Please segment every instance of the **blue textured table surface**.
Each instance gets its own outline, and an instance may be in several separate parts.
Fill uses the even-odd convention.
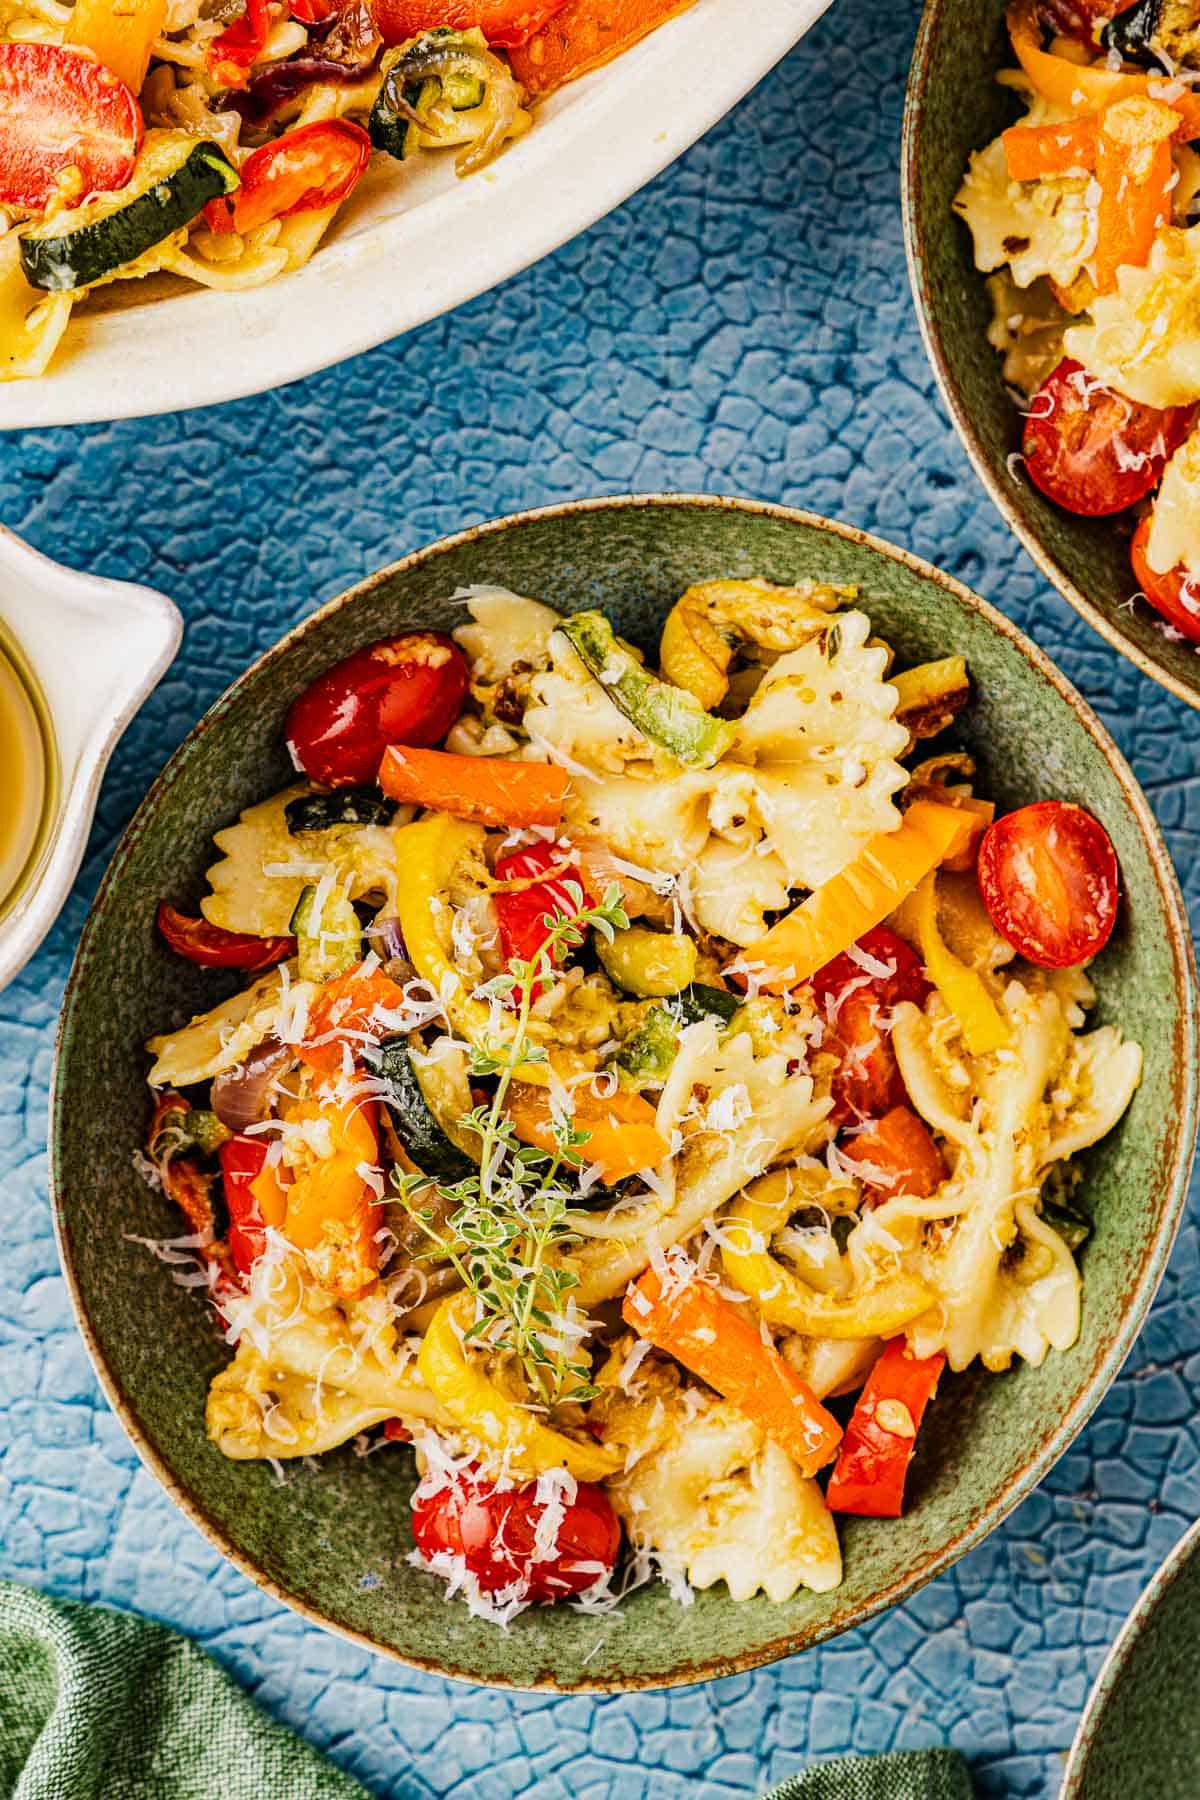
[[[747,1796],[822,1755],[951,1741],[970,1756],[984,1796],[1051,1796],[1092,1675],[1138,1590],[1200,1506],[1200,1231],[1187,1223],[1143,1339],[1095,1419],[1035,1496],[955,1569],[870,1626],[772,1669],[662,1696],[551,1699],[469,1689],[395,1667],[301,1622],[224,1564],[145,1473],[95,1386],[58,1271],[46,1197],[45,1114],[55,1015],[85,909],[121,830],[165,757],[230,678],[319,600],[434,536],[493,514],[581,494],[662,488],[735,492],[794,503],[866,526],[946,567],[1010,612],[1055,657],[1102,714],[1149,791],[1199,918],[1200,755],[1196,715],[1140,677],[1053,596],[980,492],[935,397],[911,310],[902,251],[897,169],[902,94],[916,10],[840,2],[786,62],[680,163],[611,217],[531,272],[406,339],[276,394],[200,413],[0,440],[0,518],[58,559],[170,591],[188,620],[180,658],[116,753],[78,888],[46,946],[0,1003],[0,1572],[69,1595],[140,1609],[196,1636],[260,1699],[383,1797]]]

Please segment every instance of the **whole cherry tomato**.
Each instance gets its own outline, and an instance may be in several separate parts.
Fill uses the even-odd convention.
[[[458,1472],[451,1481],[425,1497],[419,1488],[413,1505],[413,1534],[417,1547],[428,1560],[443,1552],[462,1559],[484,1593],[494,1593],[521,1583],[530,1602],[555,1600],[583,1591],[614,1566],[620,1543],[620,1524],[605,1492],[596,1485],[577,1482],[574,1497],[567,1502],[551,1554],[535,1560],[537,1527],[548,1503],[537,1499],[537,1483],[503,1491],[472,1466]]]
[[[237,968],[252,972],[272,966],[296,953],[296,939],[286,936],[263,938],[248,934],[227,931],[200,918],[185,915],[166,902],[160,902],[156,919],[157,928],[171,949],[199,966]]]
[[[1105,828],[1085,809],[1063,801],[1044,801],[1025,806],[998,819],[985,833],[976,870],[982,900],[996,929],[1027,960],[1046,969],[1075,966],[1097,954],[1110,937],[1116,921],[1119,895],[1119,871],[1115,850]]]
[[[1194,409],[1190,407],[1158,409],[1131,400],[1098,382],[1079,364],[1063,358],[1035,395],[1025,422],[1023,450],[1029,478],[1051,501],[1079,515],[1100,516],[1119,512],[1145,496],[1157,484],[1166,462],[1187,436]]]
[[[0,204],[40,211],[54,195],[59,177],[71,168],[77,170],[82,184],[77,197],[124,187],[132,175],[142,137],[142,118],[138,104],[128,87],[107,68],[89,56],[51,44],[7,42],[0,45]]]
[[[908,1098],[891,1047],[887,1016],[895,1005],[906,999],[922,1006],[930,991],[922,965],[914,950],[895,933],[882,925],[866,933],[855,948],[873,961],[893,969],[890,975],[873,974],[847,952],[833,959],[813,976],[814,995],[827,1032],[821,1046],[840,1058],[832,1080],[835,1123],[880,1117]]]
[[[477,26],[491,45],[510,48],[522,45],[563,8],[567,0],[368,0],[376,26],[386,45],[399,45],[428,29],[449,27],[460,32]]]
[[[229,1224],[227,1242],[235,1267],[247,1275],[265,1248],[265,1231],[268,1226],[282,1226],[286,1209],[286,1196],[273,1172],[267,1169],[268,1145],[262,1138],[236,1134],[221,1145],[218,1152]]]
[[[1146,548],[1151,528],[1151,521],[1149,515],[1139,523],[1131,543],[1130,552],[1132,568],[1144,597],[1167,621],[1170,625],[1191,641],[1200,643],[1200,583],[1190,576],[1183,565],[1163,573],[1154,572],[1147,561]]]
[[[335,787],[374,782],[384,752],[390,744],[427,748],[439,743],[457,717],[468,687],[469,671],[465,655],[446,634],[416,632],[379,642],[357,652],[323,673],[292,705],[285,724],[285,737],[296,764],[321,784]]]

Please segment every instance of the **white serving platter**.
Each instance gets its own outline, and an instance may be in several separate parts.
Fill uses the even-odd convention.
[[[379,155],[313,260],[296,274],[237,295],[173,283],[168,291],[133,282],[115,284],[76,310],[47,376],[0,385],[0,428],[104,421],[207,405],[271,389],[378,345],[460,304],[524,268],[589,226],[657,174],[727,112],[811,28],[830,0],[695,0],[695,4],[613,62],[559,91],[539,107],[534,129],[486,170],[461,181],[454,176],[452,155],[431,155],[404,166]]]

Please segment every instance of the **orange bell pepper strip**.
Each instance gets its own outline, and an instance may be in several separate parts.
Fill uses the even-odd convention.
[[[539,97],[617,56],[670,18],[686,10],[693,0],[568,0],[549,22],[525,43],[510,50],[509,59],[513,72],[531,97]]]
[[[655,1109],[638,1094],[618,1090],[608,1098],[597,1098],[587,1086],[576,1089],[573,1095],[575,1129],[588,1132],[587,1142],[577,1147],[585,1165],[599,1164],[606,1183],[623,1179],[645,1168],[658,1168],[668,1157],[671,1148],[655,1127]],[[550,1093],[546,1088],[525,1083],[513,1083],[508,1094],[508,1112],[517,1135],[523,1142],[553,1154],[557,1147],[553,1133]]]
[[[388,796],[403,803],[420,805],[468,821],[494,827],[558,826],[568,781],[567,772],[557,765],[461,755],[442,751],[393,745],[386,751],[379,770],[379,784]]]
[[[371,1282],[379,1268],[376,1234],[381,1221],[374,1204],[374,1192],[359,1171],[364,1164],[375,1165],[379,1149],[373,1107],[320,1090],[288,1111],[288,1122],[306,1124],[328,1133],[333,1153],[315,1157],[300,1168],[287,1188],[283,1231],[289,1242],[306,1254],[315,1275],[324,1287],[342,1297],[353,1297]]]
[[[1094,261],[1096,289],[1101,293],[1115,291],[1120,266],[1145,266],[1159,231],[1170,220],[1170,195],[1175,178],[1170,142],[1177,126],[1172,108],[1149,98],[1129,98],[1108,107],[1100,119],[1097,137],[1096,176],[1099,187],[1097,241]]]
[[[1097,113],[1116,102],[1135,97],[1161,98],[1150,89],[1170,87],[1166,78],[1137,71],[1108,69],[1103,63],[1081,65],[1041,47],[1041,30],[1037,15],[1036,0],[1015,0],[1007,7],[1006,18],[1014,53],[1034,89],[1048,100],[1075,113]],[[1185,91],[1166,102],[1181,118],[1179,134],[1185,142],[1200,136],[1200,96]]]
[[[847,1141],[842,1153],[847,1165],[862,1165],[860,1175],[878,1201],[898,1196],[925,1197],[935,1192],[947,1177],[947,1170],[940,1151],[925,1124],[911,1108],[902,1105],[894,1108]]]
[[[673,1357],[731,1403],[786,1451],[808,1477],[831,1461],[843,1434],[840,1426],[790,1364],[761,1335],[756,1321],[746,1308],[724,1299],[710,1283],[693,1277],[679,1282],[670,1274],[665,1287],[655,1270],[649,1268],[627,1293],[621,1310],[625,1322],[638,1334]]]
[[[1093,114],[1056,123],[1034,126],[1014,126],[1003,132],[1002,137],[1010,179],[1020,181],[1032,181],[1044,177],[1091,171],[1095,165],[1097,149],[1097,119]]]
[[[909,807],[896,831],[876,834],[838,875],[832,877],[743,952],[747,966],[765,965],[759,984],[771,992],[787,991],[807,979],[884,920],[933,868],[960,854],[969,843],[978,821],[968,812],[930,800],[917,800]]]
[[[367,971],[360,964],[323,985],[310,1015],[304,1040],[297,1046],[297,1055],[306,1066],[319,1073],[334,1074],[346,1067],[346,1051],[357,1059],[365,1042],[376,1042],[389,1028],[377,1015],[404,1005],[403,989],[378,969]]]
[[[901,1516],[906,1478],[924,1411],[935,1393],[946,1359],[942,1352],[921,1360],[911,1355],[903,1338],[892,1338],[873,1367],[850,1421],[825,1494],[830,1511],[894,1518]]]

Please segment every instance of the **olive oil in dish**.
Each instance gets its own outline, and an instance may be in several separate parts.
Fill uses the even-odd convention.
[[[19,654],[0,637],[0,916],[4,913],[18,891],[35,855],[46,813],[51,777],[44,713],[21,670]]]

